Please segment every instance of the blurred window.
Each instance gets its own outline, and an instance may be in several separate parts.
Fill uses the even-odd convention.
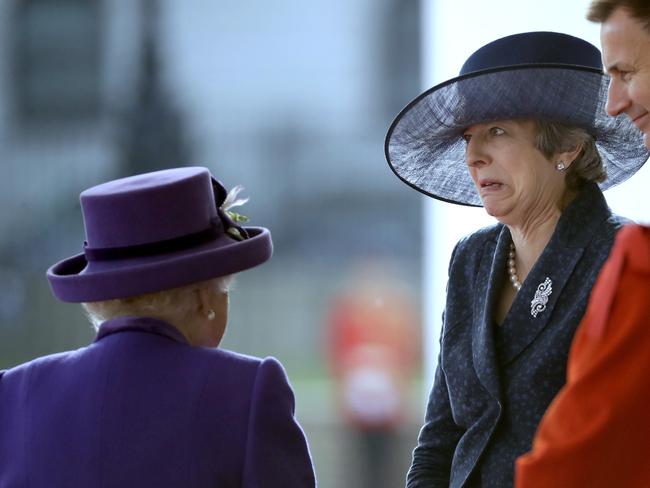
[[[100,68],[99,35],[100,27],[99,2],[95,0],[22,0],[16,3],[12,30],[14,51],[12,74],[16,115],[19,123],[28,125],[42,123],[61,122],[92,118],[98,114],[100,102]]]

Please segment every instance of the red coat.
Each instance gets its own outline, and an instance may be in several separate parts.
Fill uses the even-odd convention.
[[[574,340],[569,358],[566,384],[551,404],[538,428],[531,452],[519,458],[516,464],[516,488],[549,487],[575,488],[580,487],[650,487],[650,227],[628,226],[622,230],[593,290],[587,311]]]

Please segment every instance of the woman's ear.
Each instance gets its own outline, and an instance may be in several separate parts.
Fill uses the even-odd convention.
[[[195,290],[199,314],[204,315],[208,314],[212,307],[212,291],[208,287],[204,286],[200,286]]]
[[[562,161],[565,167],[565,170],[569,168],[578,157],[583,150],[583,146],[584,145],[580,144],[570,151],[565,152],[557,154],[554,161]]]

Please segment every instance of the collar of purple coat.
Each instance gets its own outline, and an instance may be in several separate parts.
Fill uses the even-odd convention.
[[[157,318],[147,317],[125,316],[106,321],[102,323],[99,329],[94,342],[99,341],[105,337],[112,334],[129,331],[144,332],[152,333],[164,336],[181,343],[189,344],[186,338],[177,328],[166,322]]]

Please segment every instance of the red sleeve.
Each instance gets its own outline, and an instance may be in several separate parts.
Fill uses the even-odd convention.
[[[567,383],[557,396],[545,414],[536,434],[531,452],[519,458],[516,464],[516,488],[560,486],[564,488],[625,486],[630,487],[650,486],[650,380],[650,240],[650,228],[630,226],[620,232],[611,255],[603,268],[592,293],[587,311],[574,340],[569,358]]]

